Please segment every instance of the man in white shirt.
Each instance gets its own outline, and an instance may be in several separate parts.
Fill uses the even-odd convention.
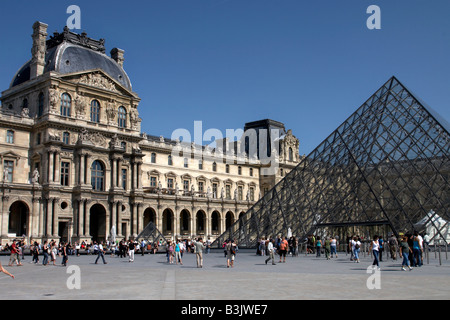
[[[268,261],[272,260],[272,265],[275,265],[274,256],[274,252],[273,239],[270,239],[267,246],[267,249],[269,256],[265,261],[265,265],[266,264],[268,263]]]

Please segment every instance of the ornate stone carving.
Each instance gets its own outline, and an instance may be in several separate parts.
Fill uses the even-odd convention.
[[[85,117],[85,110],[86,106],[85,104],[85,100],[81,95],[75,94],[74,105],[75,109],[76,117],[80,119],[84,119]]]
[[[118,91],[114,82],[108,78],[99,73],[88,73],[90,74],[85,74],[80,77],[79,82],[80,83],[111,91],[115,92],[119,92]]]
[[[49,112],[54,114],[58,112],[59,98],[59,93],[56,87],[51,87],[48,92],[50,109]]]
[[[108,122],[109,124],[113,124],[115,120],[116,114],[116,109],[114,101],[112,101],[107,103],[106,113]]]

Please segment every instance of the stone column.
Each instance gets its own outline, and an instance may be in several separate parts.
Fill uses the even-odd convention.
[[[47,238],[51,238],[52,236],[52,228],[53,206],[53,198],[49,198],[47,199],[46,210],[47,214],[46,225],[46,236]]]
[[[121,234],[119,235],[122,236],[123,236],[122,229],[122,202],[119,201],[117,207],[117,226],[116,230],[117,234]],[[120,233],[119,233],[119,229],[120,229]]]
[[[80,185],[84,185],[85,183],[85,154],[81,153],[79,156],[80,161],[79,170],[79,183]]]
[[[139,213],[137,217],[138,221],[138,225],[137,234],[138,234],[143,231],[143,230],[145,226],[144,227],[143,223],[144,225],[143,212],[142,213],[140,209],[139,212]],[[140,202],[139,207],[141,207],[144,205],[141,203]]]
[[[31,228],[29,229],[30,231],[30,236],[33,238],[37,238],[39,234],[39,228],[41,224],[40,209],[40,205],[39,207],[40,202],[40,198],[36,197],[33,197],[32,202],[32,212],[30,215],[31,219],[30,224]]]
[[[52,183],[54,180],[54,154],[52,150],[49,150],[48,153],[48,160],[49,158],[48,167],[48,183]]]
[[[122,168],[123,158],[118,158],[117,161],[118,178],[118,187],[121,188],[122,188],[123,183]]]
[[[78,228],[77,233],[78,231],[78,237],[80,238],[84,236],[84,216],[85,212],[84,205],[84,201],[85,200],[81,199],[79,200],[78,201]]]
[[[111,184],[110,189],[115,189],[116,187],[116,165],[116,161],[113,157],[111,160]]]
[[[112,201],[111,204],[111,228],[114,226],[116,230],[116,234],[119,235],[118,229],[117,218],[117,201]],[[107,227],[108,229],[108,224]]]
[[[137,183],[136,187],[140,190],[142,189],[142,162],[138,162],[136,163],[137,167]]]
[[[53,234],[53,238],[55,238],[55,240],[58,236],[59,218],[59,214],[58,216],[59,211],[58,209],[59,199],[57,198],[53,198],[53,204],[52,208],[53,212]]]
[[[88,211],[88,205],[90,201],[89,199],[84,199],[84,204],[85,222],[85,237],[89,237],[90,235],[90,215]]]
[[[1,223],[0,228],[1,226],[1,236],[5,238],[7,238],[8,230],[8,224],[9,218],[8,220],[9,211],[7,207],[7,204],[9,200],[9,196],[5,195],[6,196],[2,196],[2,212],[1,217],[2,215]]]
[[[91,154],[86,154],[86,173],[85,184],[90,185],[91,183],[91,172],[89,164],[89,160],[91,156]],[[105,184],[106,186],[106,182],[105,180]]]
[[[54,178],[54,182],[56,183],[60,183],[61,164],[60,161],[60,151],[58,150],[59,151],[55,151],[55,163]]]

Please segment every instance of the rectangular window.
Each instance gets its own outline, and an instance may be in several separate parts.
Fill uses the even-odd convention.
[[[9,182],[13,182],[13,181],[14,161],[6,160],[4,162],[4,181]]]
[[[70,163],[68,162],[61,162],[61,177],[60,181],[62,186],[69,186],[69,179],[70,167]]]
[[[174,182],[172,178],[169,178],[167,181],[167,188],[172,189],[174,188],[174,183],[172,182]]]
[[[154,176],[150,177],[150,187],[156,187],[157,185],[156,177],[152,177]]]
[[[7,143],[12,144],[14,143],[14,131],[10,130],[7,130],[6,141]]]
[[[250,187],[250,201],[254,201],[254,188],[252,187]]]
[[[243,188],[244,187],[240,186],[238,188],[238,200],[242,201],[243,199]]]
[[[226,199],[231,199],[231,185],[226,185]]]
[[[127,188],[127,169],[122,169],[122,187],[125,191]]]
[[[203,192],[204,190],[204,182],[200,181],[198,185],[199,189],[199,192]]]
[[[183,180],[183,190],[185,191],[189,191],[189,180]]]

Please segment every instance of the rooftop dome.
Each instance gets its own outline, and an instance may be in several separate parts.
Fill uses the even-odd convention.
[[[132,90],[130,79],[121,65],[122,61],[110,57],[105,54],[104,39],[94,40],[86,36],[86,33],[78,34],[72,32],[65,26],[63,33],[56,33],[46,41],[46,48],[44,73],[52,71],[62,74],[67,74],[97,69],[101,69],[113,79],[115,80],[128,90]],[[21,67],[12,80],[10,87],[16,86],[26,81],[30,80],[30,69],[31,59]],[[113,49],[111,52],[119,50],[123,53],[120,49]]]

